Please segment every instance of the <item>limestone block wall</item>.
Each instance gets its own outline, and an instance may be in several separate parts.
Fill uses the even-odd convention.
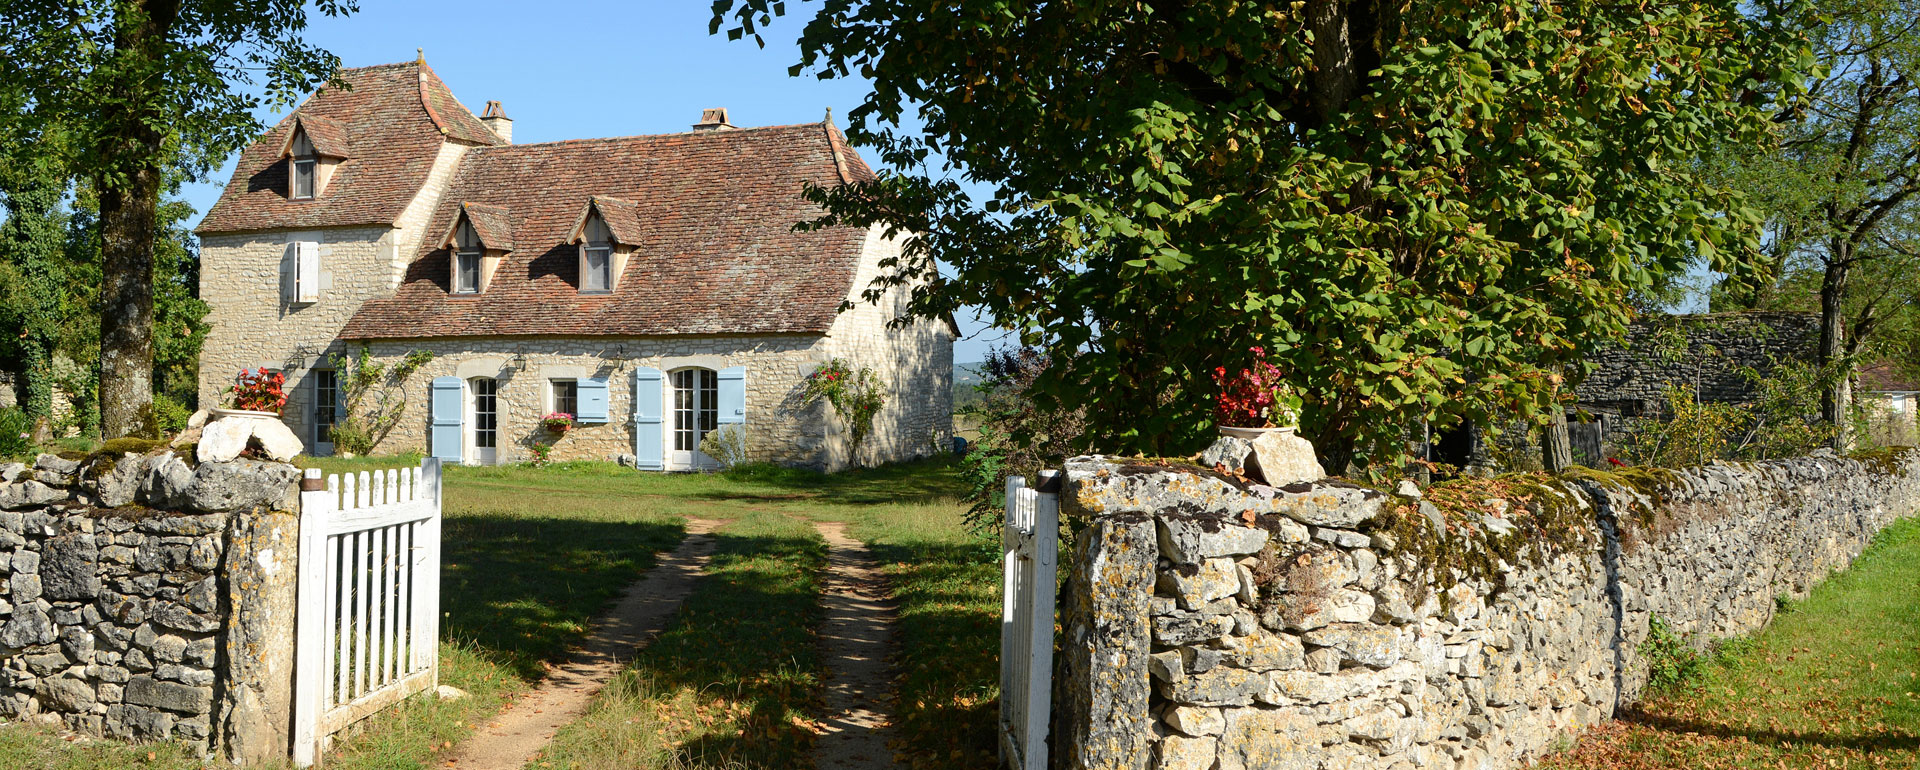
[[[881,271],[881,261],[900,256],[900,242],[885,237],[883,226],[870,229],[848,299],[853,305],[836,319],[828,334],[830,354],[858,366],[868,366],[887,379],[888,397],[859,451],[858,464],[868,465],[907,460],[932,454],[950,446],[952,431],[953,332],[944,321],[918,320],[906,327],[892,328],[889,322],[906,314],[910,287],[891,287],[877,303],[864,301],[862,295]],[[852,449],[846,428],[836,417],[828,420],[832,465],[835,469],[853,460],[846,458]]]
[[[501,434],[499,463],[530,460],[529,446],[554,439],[538,422],[548,410],[548,380],[599,377],[609,380],[609,423],[578,426],[554,443],[553,459],[609,460],[632,453],[633,371],[642,365],[667,371],[693,366],[716,370],[740,365],[746,368],[746,418],[752,456],[769,461],[822,468],[833,465],[826,446],[825,406],[800,403],[801,378],[827,360],[826,339],[816,335],[760,335],[623,338],[475,338],[375,341],[369,347],[378,361],[397,362],[413,349],[433,352],[435,358],[399,387],[407,409],[395,427],[375,448],[376,453],[428,451],[430,382],[438,376],[495,378]]]
[[[311,382],[307,378],[314,367],[326,365],[326,353],[343,350],[335,337],[365,300],[388,295],[397,287],[424,239],[432,212],[470,146],[455,142],[444,142],[424,184],[393,224],[289,231],[201,234],[201,298],[209,304],[209,334],[200,355],[199,394],[201,406],[218,406],[240,368],[279,368],[288,374],[285,420],[309,445],[313,442]],[[321,294],[317,303],[287,303],[282,288],[289,244],[301,241],[319,242]]]
[[[1543,483],[1530,506],[1496,501],[1475,512],[1445,514],[1407,486],[1405,497],[1331,481],[1274,489],[1206,471],[1089,457],[1068,463],[1062,513],[1082,523],[1063,601],[1063,637],[1056,675],[1055,767],[1208,770],[1355,768],[1517,768],[1640,696],[1648,667],[1638,650],[1655,615],[1697,645],[1758,629],[1771,619],[1779,595],[1797,596],[1856,557],[1881,528],[1920,509],[1920,454],[1875,462],[1826,456],[1684,470],[1651,484],[1600,476]],[[1423,558],[1450,548],[1483,549],[1493,569],[1437,574]]]
[[[285,757],[290,716],[297,526],[294,466],[245,460],[194,465],[177,454],[110,453],[77,460],[42,454],[33,465],[0,465],[0,718],[54,720],[75,731],[124,739],[183,741],[236,762]]]
[[[266,367],[286,371],[289,401],[283,414],[286,421],[305,442],[312,443],[310,370],[326,363],[326,352],[341,349],[334,345],[335,336],[365,300],[390,293],[390,264],[397,245],[395,231],[387,226],[236,234],[209,234],[202,237],[201,297],[209,304],[209,333],[200,355],[199,394],[201,406],[219,406],[240,369]],[[283,299],[283,269],[291,242],[318,241],[321,271],[319,301],[293,305]]]

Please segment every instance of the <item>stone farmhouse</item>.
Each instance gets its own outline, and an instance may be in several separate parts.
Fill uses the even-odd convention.
[[[416,350],[435,356],[404,381],[384,384],[405,406],[375,452],[425,451],[447,460],[481,465],[526,460],[536,445],[552,444],[553,459],[621,459],[645,470],[713,468],[700,439],[721,425],[742,423],[754,458],[829,469],[905,459],[934,452],[951,435],[952,322],[889,326],[905,307],[903,289],[868,304],[860,296],[900,244],[878,228],[793,229],[819,212],[801,196],[804,183],[830,185],[872,178],[872,172],[831,123],[736,129],[724,109],[708,110],[688,133],[514,145],[510,121],[495,101],[477,118],[423,61],[344,70],[349,89],[323,88],[243,152],[231,182],[200,225],[203,297],[212,307],[199,384],[202,404],[218,405],[240,368],[268,367],[287,374],[289,400],[282,417],[317,455],[332,451],[330,430],[347,416],[346,372],[335,370],[329,353],[360,354],[393,366]],[[802,403],[803,378],[834,357],[875,370],[889,388],[886,404],[856,456],[844,425],[824,403]],[[551,411],[576,414],[578,426],[557,440],[540,422]]]

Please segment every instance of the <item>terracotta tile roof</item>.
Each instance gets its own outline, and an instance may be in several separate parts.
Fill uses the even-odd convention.
[[[509,252],[514,249],[511,222],[508,210],[503,207],[463,201],[458,212],[464,214],[484,248]],[[460,220],[456,215],[441,239],[435,242],[439,248],[449,248],[454,243],[455,231]]]
[[[639,216],[639,206],[636,202],[605,196],[593,196],[569,232],[565,242],[578,245],[583,237],[583,231],[591,213],[598,211],[602,220],[606,225],[615,243],[627,246],[640,246],[643,229]]]
[[[1868,391],[1920,391],[1920,380],[1903,373],[1892,361],[1882,361],[1860,370],[1859,375],[1862,389]]]
[[[506,207],[518,251],[504,259],[487,291],[476,298],[453,298],[448,295],[449,252],[424,246],[393,296],[364,303],[340,334],[347,339],[522,335],[620,335],[824,332],[850,289],[866,231],[846,227],[797,233],[792,225],[815,217],[820,210],[801,196],[804,183],[834,184],[843,179],[872,179],[872,172],[827,123],[481,148],[468,153],[433,218],[429,232],[445,232],[464,201]],[[638,229],[638,248],[611,294],[583,296],[577,292],[577,249],[565,243],[582,211],[596,196],[634,203],[632,226]]]
[[[316,155],[335,158],[350,158],[347,128],[339,122],[315,115],[307,115],[295,112],[292,117],[297,128],[304,131]],[[290,158],[295,131],[290,130],[285,133],[285,139],[276,158]]]
[[[501,142],[454,98],[430,67],[412,62],[342,70],[340,78],[353,86],[349,89],[323,88],[242,153],[231,182],[196,230],[203,233],[394,223],[424,183],[441,145],[447,138],[490,146]],[[321,196],[313,200],[292,201],[287,198],[288,163],[279,157],[296,120],[319,118],[305,123],[318,144],[324,121],[347,127],[338,138],[344,143],[350,133],[355,154],[339,165]]]

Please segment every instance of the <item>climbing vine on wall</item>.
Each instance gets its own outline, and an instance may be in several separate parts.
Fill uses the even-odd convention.
[[[328,358],[337,373],[345,402],[344,416],[331,428],[331,437],[337,451],[366,454],[396,425],[405,408],[404,384],[410,376],[435,357],[430,351],[414,350],[392,365],[374,360],[369,348],[364,345],[353,359],[339,353],[330,354]]]
[[[834,358],[805,378],[804,398],[809,403],[822,399],[832,405],[837,415],[848,424],[851,432],[851,449],[855,454],[871,431],[873,420],[885,402],[885,386],[870,368],[862,367],[856,371],[844,359]]]

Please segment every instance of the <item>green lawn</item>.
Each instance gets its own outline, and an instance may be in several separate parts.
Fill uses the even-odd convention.
[[[825,550],[810,523],[841,520],[873,548],[901,597],[899,721],[912,739],[897,750],[917,768],[967,768],[991,764],[997,673],[998,570],[995,550],[967,534],[961,522],[960,482],[951,463],[932,462],[830,475],[764,466],[735,474],[645,474],[602,463],[564,463],[549,467],[447,468],[444,529],[442,681],[473,694],[456,702],[417,698],[341,744],[327,761],[337,768],[433,767],[439,754],[532,684],[582,636],[590,621],[682,537],[686,517],[730,520],[721,531],[710,574],[668,630],[550,751],[551,765],[582,767],[792,767],[810,747],[820,677],[811,628],[818,612],[814,581]],[[65,767],[42,758],[118,767],[123,751],[147,768],[197,767],[179,751],[92,742],[79,751],[42,731],[11,727],[0,731],[0,767]],[[310,461],[328,472],[397,467],[412,460],[373,459]]]
[[[1829,579],[1758,634],[1730,645],[1695,681],[1647,699],[1639,709],[1593,731],[1573,750],[1539,765],[1554,770],[1617,770],[1648,768],[1920,768],[1920,519],[1909,519],[1888,528],[1848,571]]]

